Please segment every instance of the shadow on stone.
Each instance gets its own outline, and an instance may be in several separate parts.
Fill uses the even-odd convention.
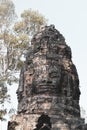
[[[19,124],[15,121],[11,122],[9,120],[8,125],[8,129],[11,130],[15,130],[15,127]]]
[[[38,121],[35,129],[33,130],[51,130],[51,126],[50,117],[47,115],[43,113],[38,119]]]

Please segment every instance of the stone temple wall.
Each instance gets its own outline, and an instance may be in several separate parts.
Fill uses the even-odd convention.
[[[84,124],[84,119],[81,118],[80,115],[79,96],[80,98],[79,80],[76,68],[72,61],[72,56],[70,47],[67,45],[63,36],[58,30],[56,30],[54,25],[50,25],[50,26],[43,27],[40,32],[39,32],[35,35],[34,36],[31,42],[31,46],[28,51],[26,58],[26,60],[20,74],[19,86],[17,91],[18,101],[18,111],[17,115],[14,115],[12,119],[8,123],[8,130],[87,130],[87,125]]]

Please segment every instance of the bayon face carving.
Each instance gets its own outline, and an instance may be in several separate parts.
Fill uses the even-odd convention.
[[[82,118],[80,116],[80,110],[79,101],[80,93],[79,84],[79,80],[76,68],[72,61],[72,56],[70,47],[67,45],[63,36],[60,32],[56,30],[54,25],[44,27],[42,27],[41,31],[36,34],[33,38],[31,42],[31,47],[30,47],[26,56],[26,60],[22,69],[21,70],[20,76],[19,85],[17,92],[18,98],[18,115],[16,116],[16,120],[19,124],[18,127],[15,127],[15,130],[21,129],[26,130],[59,130],[57,129],[63,130],[61,129],[68,130],[83,130],[87,129]]]

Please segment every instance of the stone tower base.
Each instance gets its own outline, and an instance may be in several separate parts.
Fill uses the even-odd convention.
[[[87,130],[87,125],[84,125],[84,119],[80,118],[78,118],[67,116],[51,115],[49,117],[51,122],[51,126],[50,130]],[[36,124],[38,124],[38,118],[42,115],[36,114],[24,115],[20,114],[22,115],[14,115],[12,118],[11,122],[8,123],[8,130],[36,130],[35,127],[36,129]]]

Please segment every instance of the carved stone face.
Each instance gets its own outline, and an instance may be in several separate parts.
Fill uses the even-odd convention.
[[[60,83],[61,75],[61,67],[59,67],[54,64],[51,63],[53,62],[47,63],[46,64],[47,60],[46,62],[44,60],[42,64],[38,64],[41,63],[40,58],[35,68],[34,77],[35,86],[37,90],[37,93],[41,93],[45,94],[46,93],[55,95],[53,94],[57,93],[57,89]]]
[[[31,49],[30,49],[26,59],[25,66],[22,70],[20,77],[20,81],[18,91],[17,90],[18,97],[18,101],[21,102],[23,101],[24,97],[29,101],[28,99],[30,98],[32,99],[35,95],[37,98],[38,94],[40,96],[44,95],[47,96],[58,96],[63,97],[64,95],[64,103],[68,105],[68,103],[66,103],[65,97],[69,99],[68,97],[72,97],[73,100],[79,100],[79,89],[78,76],[75,68],[73,65],[71,58],[71,50],[69,46],[67,45],[66,45],[64,37],[52,26],[48,27],[44,30],[38,34],[35,35],[33,40],[32,41],[32,45]],[[72,104],[74,104],[73,101]]]

